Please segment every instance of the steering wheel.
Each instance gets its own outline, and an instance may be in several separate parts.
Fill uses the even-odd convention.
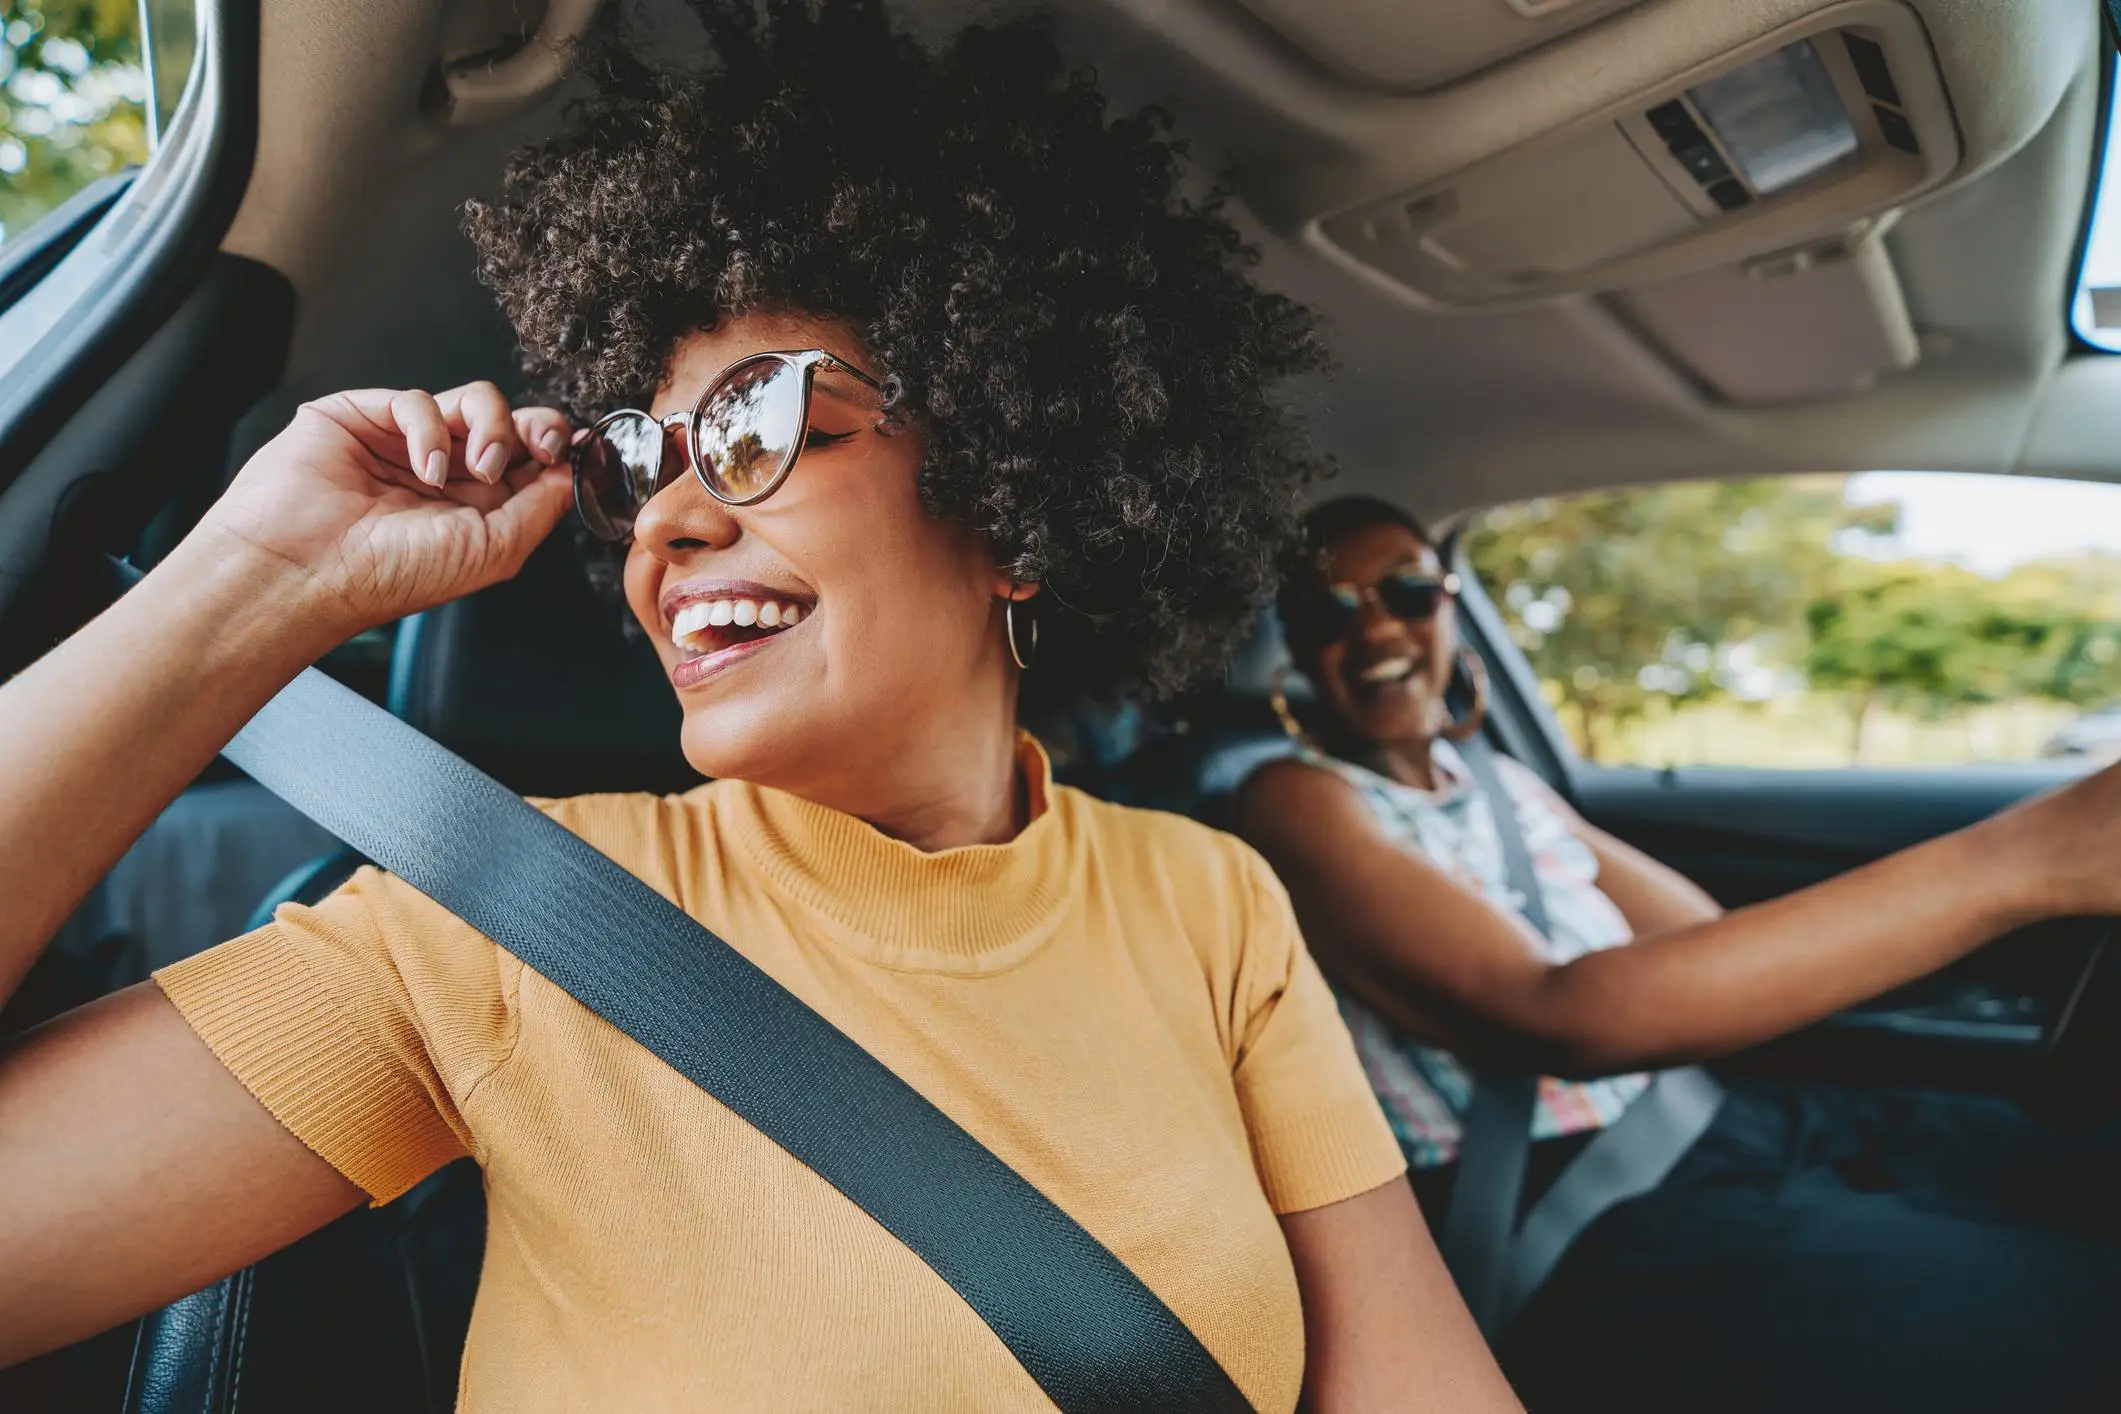
[[[2027,1108],[2058,1124],[2077,1128],[2121,1113],[2121,918],[2096,919],[2088,957],[2049,1034],[2044,1059],[2031,1090],[2024,1098]]]

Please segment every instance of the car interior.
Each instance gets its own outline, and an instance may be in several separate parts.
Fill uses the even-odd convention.
[[[1306,394],[1305,412],[1341,470],[1325,491],[1381,494],[1447,531],[1484,508],[1577,491],[1688,479],[1897,468],[2121,481],[2121,362],[2074,333],[2070,314],[2105,147],[2117,56],[2095,0],[1069,0],[1054,7],[1065,45],[1098,68],[1117,107],[1169,106],[1202,178],[1228,187],[1266,283],[1318,308],[1339,370]],[[94,186],[0,250],[0,675],[19,670],[115,594],[106,556],[150,565],[301,400],[347,386],[445,387],[483,376],[518,387],[509,329],[476,279],[456,211],[496,187],[508,151],[554,124],[567,93],[564,46],[596,17],[597,0],[157,1],[150,20],[197,31],[148,165]],[[479,1174],[467,1162],[383,1209],[360,1212],[187,1302],[0,1375],[0,1408],[168,1410],[451,1408],[483,1236]],[[514,581],[346,645],[325,668],[519,793],[684,789],[698,782],[677,750],[676,709],[652,653],[590,589],[565,530]],[[1781,895],[1981,818],[2082,768],[2053,760],[1983,768],[1783,770],[1594,764],[1578,758],[1496,605],[1461,554],[1463,628],[1494,684],[1488,734],[1596,824],[1680,870],[1730,907]],[[2073,1115],[2121,1109],[2121,975],[2102,920],[2061,920],[2005,938],[1939,975],[1717,1066],[1735,1074],[1984,1091]],[[225,764],[180,798],[86,903],[0,1020],[0,1039],[336,886],[361,857]],[[1221,822],[1244,768],[1282,739],[1268,698],[1284,656],[1269,619],[1221,683],[1179,700],[1049,724],[1063,778],[1096,794]],[[896,7],[920,33],[1030,5],[911,0]]]

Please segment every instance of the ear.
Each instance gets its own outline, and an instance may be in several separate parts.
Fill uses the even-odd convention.
[[[1018,602],[1026,601],[1041,593],[1042,585],[1035,581],[1019,581],[1010,576],[1004,568],[997,566],[990,587],[990,592],[994,598]]]

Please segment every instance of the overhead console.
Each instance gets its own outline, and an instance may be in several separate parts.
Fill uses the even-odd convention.
[[[1951,109],[1921,24],[1898,0],[1855,0],[1807,16],[1628,100],[1439,180],[1378,197],[1314,222],[1311,239],[1329,253],[1429,304],[1490,307],[1585,291],[1621,289],[1771,254],[1785,262],[1811,242],[1840,237],[1944,178],[1958,163],[1961,148]]]

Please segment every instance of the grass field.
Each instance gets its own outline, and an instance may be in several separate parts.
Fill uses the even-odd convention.
[[[1603,764],[1659,767],[1704,764],[1794,768],[1840,767],[1850,765],[1935,765],[2032,760],[2053,732],[2078,716],[2072,707],[2034,702],[2003,704],[1932,720],[1876,709],[1865,725],[1861,757],[1855,753],[1856,733],[1851,714],[1839,699],[1811,693],[1786,694],[1758,704],[1723,702],[1685,705],[1600,731],[1597,757]],[[1583,723],[1573,704],[1557,700],[1554,708],[1580,751],[1584,749]]]

